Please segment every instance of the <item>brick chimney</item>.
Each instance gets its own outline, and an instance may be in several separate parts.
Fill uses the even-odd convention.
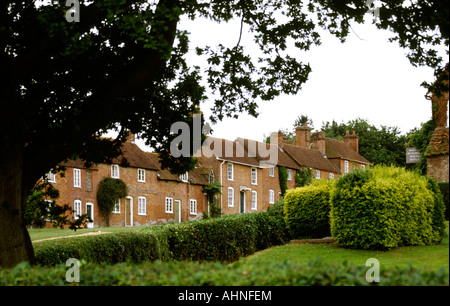
[[[322,154],[322,155],[326,156],[326,137],[325,132],[322,132],[316,131],[313,135],[312,139],[313,143],[313,148],[319,150]]]
[[[284,139],[284,135],[283,132],[279,131],[271,134],[271,139],[270,137],[271,143],[271,144],[276,143],[280,148],[283,146]],[[272,142],[273,140],[273,143]]]
[[[350,148],[358,153],[359,153],[359,137],[356,133],[354,129],[351,136],[349,131],[346,131],[346,135],[344,137],[344,143],[350,147]]]
[[[135,134],[133,133],[129,130],[128,129],[128,134],[126,138],[127,143],[128,142],[135,143],[136,139]]]
[[[296,127],[296,146],[307,148],[310,148],[311,140],[311,129],[306,122],[305,125],[300,127]]]

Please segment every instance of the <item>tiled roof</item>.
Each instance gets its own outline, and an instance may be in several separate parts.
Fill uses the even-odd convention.
[[[430,140],[430,142],[425,153],[426,158],[427,157],[443,155],[448,155],[449,153],[449,129],[447,128],[436,128]]]
[[[128,163],[130,167],[146,169],[150,170],[154,170],[156,171],[160,169],[159,164],[153,160],[149,158],[147,154],[142,150],[134,143],[130,142],[125,142],[122,147],[123,155],[113,159],[113,163],[121,164],[124,158],[125,158]]]
[[[278,145],[270,144],[247,139],[243,139],[244,144],[248,152],[256,151],[252,154],[260,161],[266,161],[270,160],[270,156],[263,156],[272,150],[276,150],[277,154],[277,158],[276,165],[279,166],[288,168],[293,169],[300,169],[299,165],[285,152],[281,149],[280,149]],[[265,148],[266,152],[260,152],[259,149],[261,148]]]
[[[69,160],[67,161],[62,163],[62,166],[69,167],[69,168],[86,169],[85,163],[83,160],[79,159],[75,160]],[[98,170],[98,166],[94,164],[92,166],[87,169],[92,170],[96,171]]]
[[[326,150],[327,158],[340,158],[361,163],[370,165],[371,163],[357,152],[353,150],[346,144],[344,142],[329,138],[326,138]]]
[[[339,173],[339,170],[326,158],[317,150],[311,149],[285,144],[283,146],[283,150],[289,154],[299,165],[313,168],[315,169],[328,171],[332,172]]]
[[[259,167],[260,165],[258,161],[254,155],[250,155],[244,146],[239,142],[222,139],[220,138],[208,137],[207,141],[208,140],[210,144],[210,149],[216,151],[215,156],[219,159],[228,161],[233,162],[245,164],[252,166]],[[218,144],[221,145],[221,148],[214,147]]]
[[[208,178],[211,168],[202,167],[198,167],[188,173],[188,182],[193,185],[201,185],[205,186],[210,184]],[[146,157],[154,162],[152,163],[158,163],[159,167],[158,172],[158,179],[166,181],[173,181],[182,183],[183,182],[180,178],[179,175],[173,174],[167,169],[162,170],[160,166],[160,161],[157,154],[149,152],[145,152]]]

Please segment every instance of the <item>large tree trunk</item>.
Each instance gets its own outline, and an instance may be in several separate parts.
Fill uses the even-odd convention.
[[[18,144],[13,150],[13,146],[8,146],[8,151],[0,152],[0,246],[0,267],[12,267],[21,262],[27,261],[35,265],[35,258],[33,249],[29,235],[24,223],[23,212],[22,181],[23,151]]]

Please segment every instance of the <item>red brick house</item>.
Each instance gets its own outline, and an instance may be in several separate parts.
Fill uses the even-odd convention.
[[[288,156],[302,169],[309,168],[312,170],[313,178],[318,179],[336,179],[339,177],[340,171],[321,151],[317,149],[317,147],[313,141],[311,141],[311,129],[307,126],[296,128],[296,139],[295,143],[283,140],[281,131],[279,134],[279,145]],[[290,189],[295,187],[288,186]]]
[[[163,170],[159,169],[157,173],[157,181],[156,200],[152,208],[152,215],[153,217],[152,224],[170,223],[177,223],[201,219],[207,207],[206,197],[203,191],[203,187],[209,184],[209,178],[210,170],[197,165],[195,170],[180,176],[172,174],[169,170]],[[144,153],[155,162],[159,163],[158,155],[152,153]]]
[[[168,170],[161,170],[158,158],[153,153],[143,152],[133,141],[127,141],[122,148],[123,155],[113,160],[113,165],[100,164],[88,169],[84,166],[84,162],[80,160],[65,162],[66,170],[63,176],[48,174],[47,178],[60,192],[59,203],[67,203],[74,211],[74,218],[83,214],[88,214],[93,221],[88,227],[105,226],[105,222],[100,215],[97,200],[97,191],[99,183],[106,177],[121,179],[125,182],[128,188],[128,196],[117,202],[110,216],[110,226],[136,226],[188,221],[201,218],[204,211],[204,201],[203,186],[209,184],[208,175],[200,174],[200,167],[181,177],[173,175]],[[122,167],[125,158],[127,165]]]
[[[219,202],[223,215],[240,213],[262,211],[261,203],[262,187],[262,177],[263,173],[261,165],[256,158],[249,155],[247,149],[240,142],[210,137],[207,138],[210,143],[210,149],[214,152],[209,156],[203,155],[199,160],[202,165],[211,169],[213,175],[215,180],[222,185],[222,193],[219,198]]]
[[[369,162],[358,153],[358,135],[347,133],[343,142],[325,137],[324,133],[317,132],[311,137],[311,129],[306,126],[296,129],[296,143],[287,143],[279,132],[277,143],[269,144],[239,138],[234,141],[209,137],[209,147],[203,148],[196,168],[192,172],[179,176],[162,169],[157,154],[142,151],[134,142],[131,136],[122,147],[123,155],[113,160],[113,165],[99,164],[87,169],[82,160],[65,162],[66,170],[64,177],[48,174],[47,178],[60,192],[60,202],[69,204],[74,210],[74,217],[87,213],[93,221],[88,227],[104,226],[105,222],[99,213],[97,202],[97,191],[99,183],[106,177],[122,179],[128,187],[128,196],[117,202],[110,216],[110,226],[138,226],[190,221],[202,218],[204,213],[210,211],[204,187],[215,181],[222,185],[222,194],[217,198],[223,215],[265,211],[282,197],[279,179],[279,167],[285,167],[288,175],[287,182],[288,190],[296,187],[295,175],[298,171],[307,167],[312,169],[314,179],[333,179],[353,169],[369,166]]]

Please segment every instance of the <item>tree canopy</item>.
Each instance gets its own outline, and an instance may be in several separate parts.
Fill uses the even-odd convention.
[[[28,259],[33,262],[31,242],[22,224],[24,199],[39,178],[67,158],[80,158],[88,162],[109,162],[118,155],[129,131],[139,135],[160,154],[163,164],[179,174],[194,166],[191,158],[170,158],[170,143],[175,136],[170,134],[171,124],[178,121],[191,122],[193,113],[198,112],[198,105],[206,99],[206,88],[201,85],[201,72],[206,73],[207,86],[219,96],[214,102],[212,121],[246,112],[256,116],[257,100],[272,100],[281,94],[297,94],[312,68],[295,57],[296,50],[305,50],[320,43],[319,29],[325,29],[345,41],[351,22],[362,22],[369,9],[374,11],[375,3],[363,0],[328,1],[324,0],[258,0],[254,1],[234,0],[229,1],[215,0],[129,0],[79,1],[79,22],[69,22],[66,18],[69,8],[64,1],[19,1],[5,0],[0,3],[0,99],[2,106],[0,113],[0,216],[0,265],[10,265]],[[378,28],[391,30],[395,41],[408,50],[411,64],[426,65],[440,71],[445,64],[436,51],[437,47],[448,46],[448,30],[449,0],[384,0],[380,2]],[[189,32],[178,27],[182,14],[192,19],[207,18],[219,23],[237,19],[248,25],[262,54],[258,58],[252,57],[243,45],[227,46],[223,45],[198,48],[189,45]],[[194,47],[198,56],[207,56],[207,67],[188,67],[185,54]],[[113,141],[102,139],[100,135],[111,129],[117,129],[120,135]]]

